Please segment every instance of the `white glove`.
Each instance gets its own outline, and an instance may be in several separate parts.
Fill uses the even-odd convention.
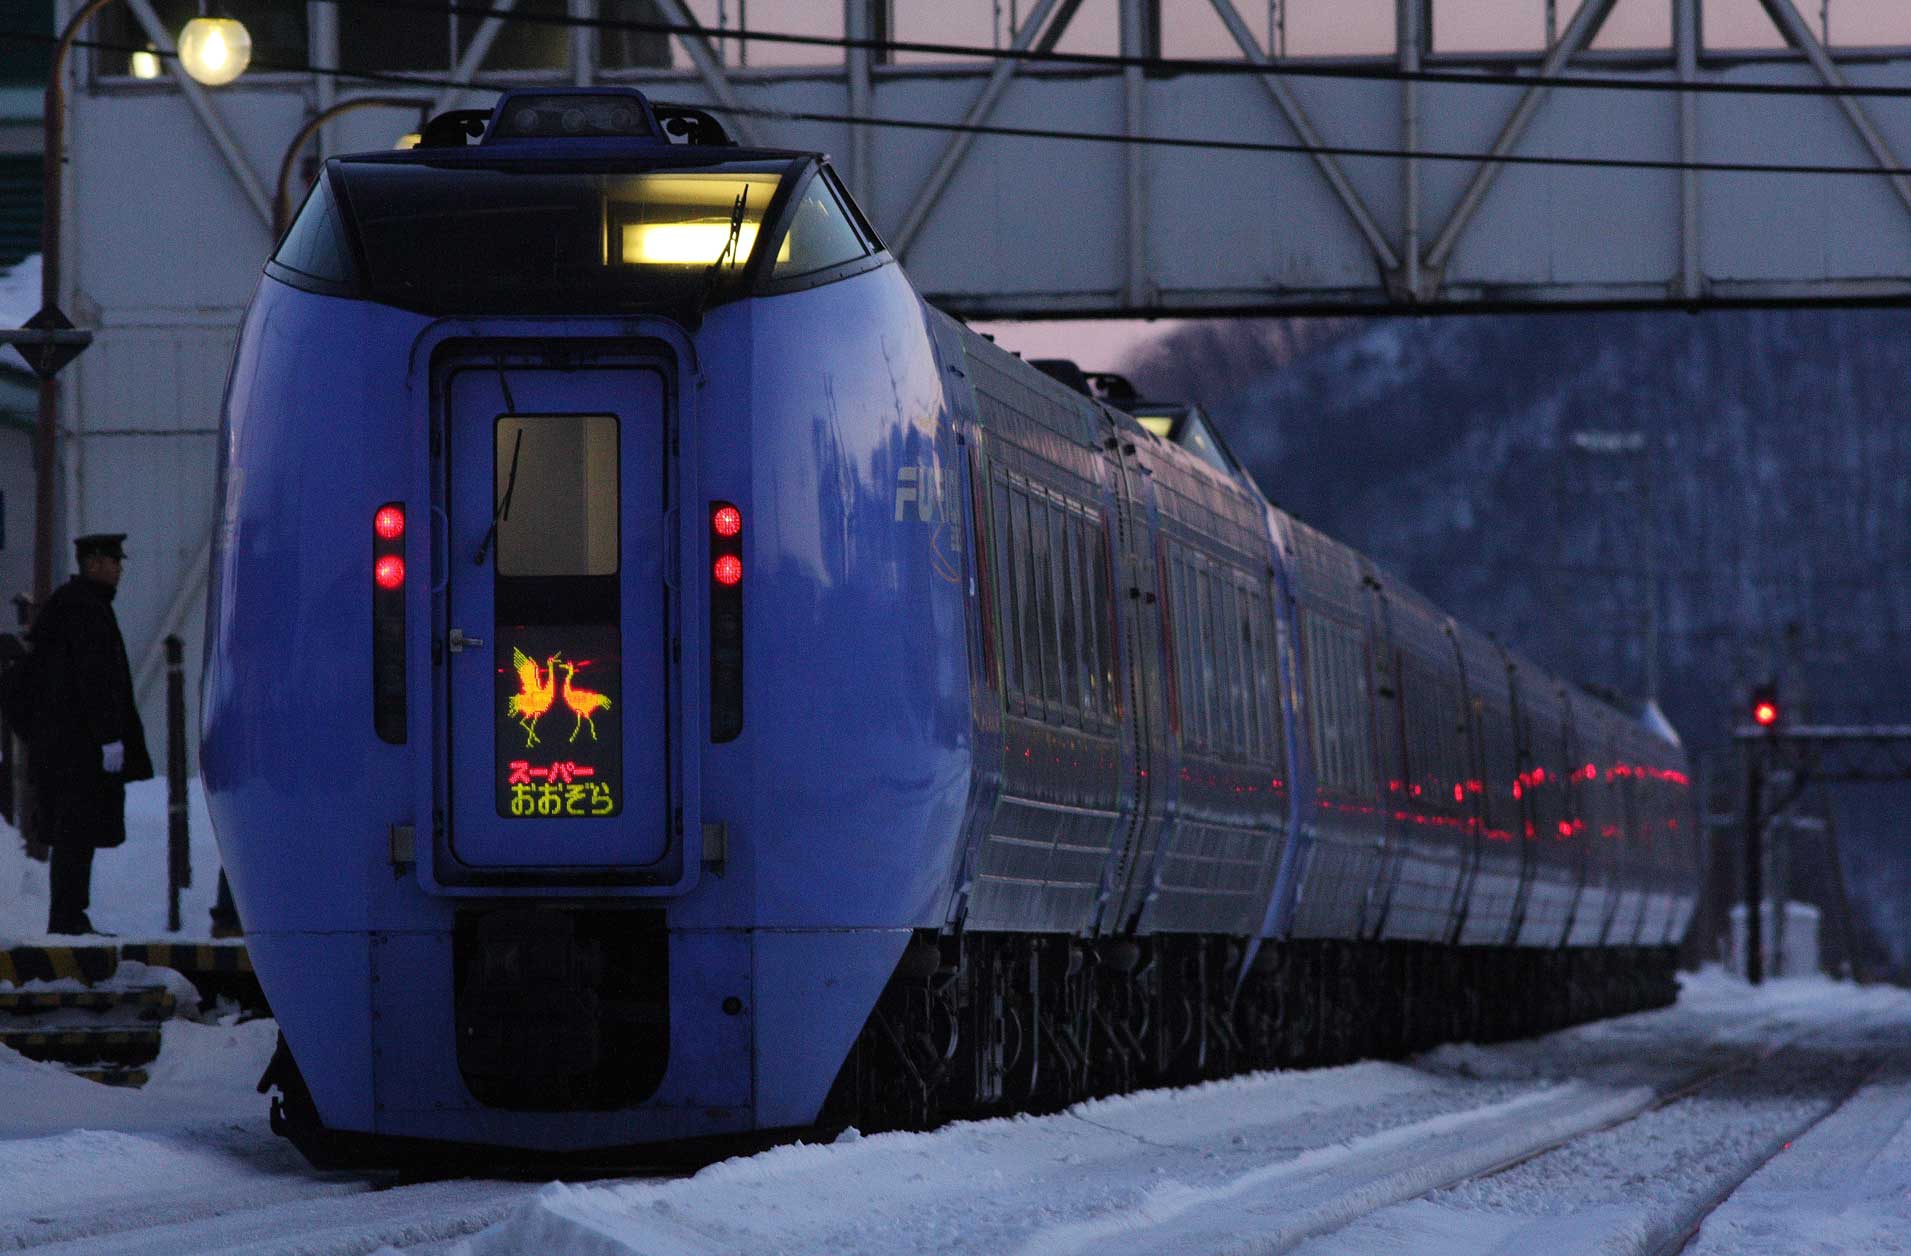
[[[103,744],[101,748],[102,760],[102,771],[107,774],[120,774],[125,768],[125,749],[122,741]]]

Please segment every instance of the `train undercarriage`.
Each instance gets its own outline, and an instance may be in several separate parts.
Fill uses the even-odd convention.
[[[927,1127],[950,1119],[1055,1111],[1077,1101],[1149,1087],[1189,1084],[1251,1070],[1311,1067],[1411,1054],[1447,1041],[1491,1042],[1530,1036],[1588,1021],[1671,1004],[1676,997],[1676,948],[1520,949],[1391,942],[1295,941],[1265,945],[1249,958],[1241,938],[1190,935],[1089,942],[1051,935],[987,934],[941,937],[924,933],[914,941],[847,1058],[826,1104],[820,1124],[868,1131]]]
[[[928,1128],[949,1120],[1056,1111],[1081,1100],[1153,1087],[1191,1084],[1253,1070],[1313,1067],[1404,1056],[1446,1042],[1508,1040],[1674,1002],[1677,948],[1523,949],[1391,942],[1303,941],[1269,943],[1250,954],[1243,938],[1181,934],[1089,941],[1059,935],[921,931],[912,940],[841,1067],[814,1128],[687,1140],[678,1144],[528,1156],[541,1173],[561,1164],[592,1173],[632,1165],[683,1167],[816,1133]],[[336,1131],[325,1127],[284,1039],[259,1088],[276,1091],[271,1124],[320,1168],[394,1167],[435,1176],[508,1167],[515,1155],[499,1148]]]

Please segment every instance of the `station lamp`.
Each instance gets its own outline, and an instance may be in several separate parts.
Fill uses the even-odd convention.
[[[200,16],[188,22],[179,35],[178,52],[182,66],[193,79],[206,86],[222,86],[235,80],[248,66],[252,50],[251,36],[243,24],[232,18]]]
[[[1753,722],[1761,728],[1770,729],[1775,727],[1779,721],[1781,712],[1779,704],[1777,686],[1769,681],[1753,686],[1750,697],[1750,712]]]

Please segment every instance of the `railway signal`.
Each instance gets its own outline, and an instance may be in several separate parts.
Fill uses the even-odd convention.
[[[1767,681],[1753,687],[1750,700],[1750,713],[1753,721],[1758,727],[1769,730],[1775,728],[1779,722],[1781,714],[1776,685]]]

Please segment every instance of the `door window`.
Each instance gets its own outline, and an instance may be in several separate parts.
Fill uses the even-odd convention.
[[[618,567],[618,432],[616,416],[602,414],[580,415],[503,415],[496,420],[495,491],[497,514],[498,575],[502,577],[614,576]]]

